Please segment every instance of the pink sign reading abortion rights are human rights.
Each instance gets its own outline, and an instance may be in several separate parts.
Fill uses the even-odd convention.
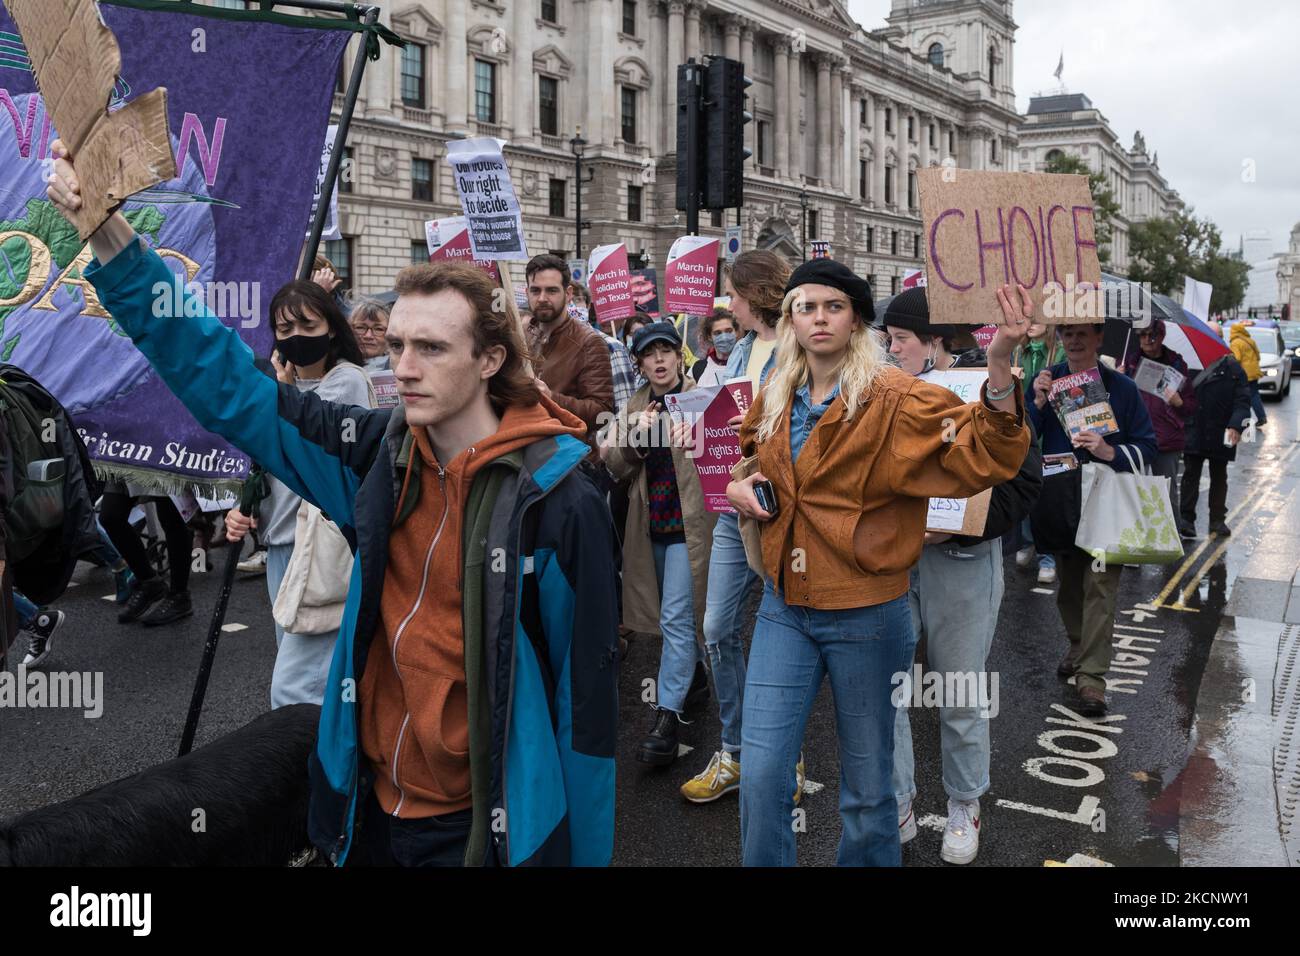
[[[668,313],[704,316],[712,313],[716,289],[719,240],[693,236],[684,236],[677,239],[670,248],[665,273],[665,308]]]

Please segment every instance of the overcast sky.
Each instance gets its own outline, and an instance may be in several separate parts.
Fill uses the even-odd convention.
[[[1161,172],[1189,206],[1219,225],[1225,248],[1236,249],[1242,232],[1269,230],[1274,253],[1285,249],[1291,229],[1300,221],[1300,3],[1256,0],[1014,0],[1013,15],[1017,25],[1014,68],[1018,107],[1023,114],[1031,95],[1057,87],[1053,74],[1063,50],[1065,67],[1062,80],[1071,93],[1085,93],[1106,118],[1124,146],[1131,146],[1135,129],[1143,132],[1149,152],[1158,152]],[[851,14],[868,30],[883,28],[891,0],[846,0]],[[1253,160],[1254,182],[1243,182],[1243,163]]]

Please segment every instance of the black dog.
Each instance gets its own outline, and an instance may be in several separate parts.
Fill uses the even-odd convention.
[[[308,757],[316,741],[320,706],[301,703],[268,712],[245,726],[181,758],[174,759],[69,800],[37,809],[0,825],[0,866],[174,866],[287,865],[292,857],[307,849]]]

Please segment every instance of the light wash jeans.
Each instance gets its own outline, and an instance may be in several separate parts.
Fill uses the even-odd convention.
[[[1034,544],[1032,536],[1030,517],[1026,516],[1021,523],[1018,549]],[[1038,562],[1040,569],[1045,568],[1055,569],[1056,561],[1053,555],[1039,552],[1038,557]]]
[[[891,677],[906,666],[912,631],[906,596],[876,606],[836,611],[791,607],[767,584],[763,596],[750,655],[744,699],[743,750],[740,801],[742,855],[744,866],[793,866],[797,862],[794,818],[795,766],[810,711],[824,678],[829,675],[835,710],[841,772],[839,806],[842,828],[837,857],[838,865],[898,866],[902,862],[892,782],[895,710],[891,701]]]
[[[288,633],[276,622],[275,629],[278,649],[271,680],[271,705],[273,709],[296,703],[322,703],[334,648],[338,634],[337,630],[318,634],[304,635]],[[268,591],[273,605],[293,551],[293,545],[270,545],[267,550],[266,575]]]
[[[685,543],[664,544],[652,539],[655,565],[660,594],[660,625],[662,644],[657,691],[657,703],[660,708],[682,714],[697,662],[702,659],[696,635],[691,569],[688,548]]]
[[[703,622],[705,648],[710,664],[718,700],[722,749],[733,754],[741,753],[743,695],[746,677],[746,664],[741,632],[742,620],[741,607],[750,589],[758,580],[758,576],[748,567],[736,515],[723,513],[716,522],[708,573],[706,610]]]
[[[923,634],[927,640],[927,670],[946,679],[948,674],[977,674],[977,687],[990,687],[984,676],[1004,589],[1001,541],[997,539],[962,548],[950,543],[926,546],[912,571],[908,600],[916,632],[907,666],[911,668],[915,646]],[[990,743],[989,718],[981,715],[985,710],[976,699],[970,707],[940,707],[940,731],[944,788],[952,800],[974,801],[989,789]],[[908,708],[913,700],[910,696],[895,713],[893,789],[900,808],[916,797],[912,738]],[[988,712],[994,711],[995,704],[990,698]]]

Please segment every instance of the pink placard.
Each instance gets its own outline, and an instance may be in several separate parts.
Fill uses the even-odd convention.
[[[625,243],[618,243],[595,248],[590,258],[588,272],[588,286],[598,320],[604,324],[632,316],[636,310],[636,303],[633,295]]]
[[[719,240],[693,236],[684,236],[676,240],[670,249],[665,272],[665,307],[667,312],[703,316],[712,314],[716,292],[717,264]]]

